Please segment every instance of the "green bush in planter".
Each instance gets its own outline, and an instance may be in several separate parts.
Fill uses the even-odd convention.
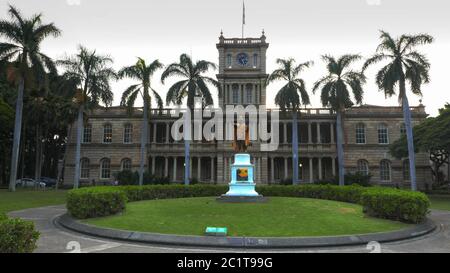
[[[69,191],[67,195],[67,208],[71,215],[77,218],[83,219],[88,218],[105,216],[118,213],[124,210],[127,199],[125,192],[117,187],[90,187],[88,188],[82,188]]]
[[[9,218],[5,215],[0,214],[0,253],[30,253],[34,251],[37,247],[37,241],[39,237],[39,232],[35,230],[34,223],[30,221],[20,220],[22,219]]]
[[[361,196],[361,204],[364,208],[364,212],[371,216],[412,223],[419,223],[424,221],[429,210],[430,202],[427,196],[420,192],[415,192],[403,190],[399,190],[390,188],[373,187],[366,190]]]

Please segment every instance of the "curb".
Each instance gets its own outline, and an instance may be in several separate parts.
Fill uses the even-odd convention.
[[[362,245],[374,241],[381,243],[409,239],[425,235],[435,230],[436,226],[434,222],[429,219],[423,223],[401,230],[390,232],[376,233],[345,236],[305,237],[222,237],[200,236],[176,235],[129,231],[97,227],[92,225],[84,224],[76,220],[67,213],[56,218],[57,223],[70,230],[84,234],[93,236],[132,242],[167,245],[174,245],[231,248],[252,248],[256,249],[269,248],[300,248],[323,247],[332,247],[356,245]]]

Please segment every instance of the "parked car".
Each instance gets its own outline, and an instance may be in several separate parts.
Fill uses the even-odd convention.
[[[17,179],[16,182],[16,186],[25,188],[29,188],[36,187],[36,186],[40,188],[45,188],[46,186],[47,185],[43,182],[37,182],[33,179],[29,178],[24,178],[20,179]]]
[[[56,179],[47,177],[41,177],[39,181],[45,183],[46,187],[52,187],[56,186],[56,181],[57,183]]]

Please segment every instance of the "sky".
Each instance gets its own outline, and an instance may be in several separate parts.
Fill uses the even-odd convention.
[[[450,60],[450,15],[450,1],[438,0],[316,0],[312,1],[294,0],[245,0],[246,12],[245,37],[260,37],[263,29],[270,45],[267,54],[267,72],[277,69],[276,58],[295,58],[297,62],[314,61],[314,65],[300,76],[306,81],[308,89],[312,89],[314,82],[326,74],[325,65],[320,56],[326,54],[337,56],[350,53],[371,57],[379,43],[379,30],[383,29],[394,36],[427,32],[436,38],[434,43],[419,48],[431,61],[431,82],[423,87],[423,99],[409,94],[411,106],[418,105],[420,98],[430,116],[436,115],[446,102],[450,102],[450,91],[447,82],[447,65]],[[7,18],[8,3],[20,9],[25,16],[43,12],[43,22],[54,22],[62,31],[61,37],[47,39],[42,46],[42,51],[56,60],[75,53],[79,44],[113,57],[115,69],[134,64],[139,56],[150,62],[157,58],[166,65],[177,61],[181,53],[191,54],[194,60],[202,59],[218,63],[218,53],[215,45],[222,29],[226,38],[241,37],[242,0],[166,0],[162,1],[148,0],[132,0],[122,1],[100,0],[0,0],[0,18]],[[396,97],[386,99],[374,83],[374,76],[381,64],[367,71],[368,82],[364,87],[364,103],[380,105],[399,105]],[[164,97],[167,90],[177,79],[167,80],[165,85],[160,84],[160,70],[153,78],[152,86]],[[129,80],[121,80],[112,84],[115,97],[114,105],[119,105],[122,91],[133,82]],[[281,82],[267,86],[267,107],[276,107],[273,103],[276,92],[281,86]],[[312,107],[321,107],[319,95],[311,95]],[[363,61],[354,65],[353,69],[360,69]],[[217,92],[213,92],[217,102]]]

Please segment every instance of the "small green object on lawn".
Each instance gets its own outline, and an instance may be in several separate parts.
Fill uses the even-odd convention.
[[[226,236],[227,234],[227,228],[225,227],[207,227],[205,231],[205,235],[214,236]]]

